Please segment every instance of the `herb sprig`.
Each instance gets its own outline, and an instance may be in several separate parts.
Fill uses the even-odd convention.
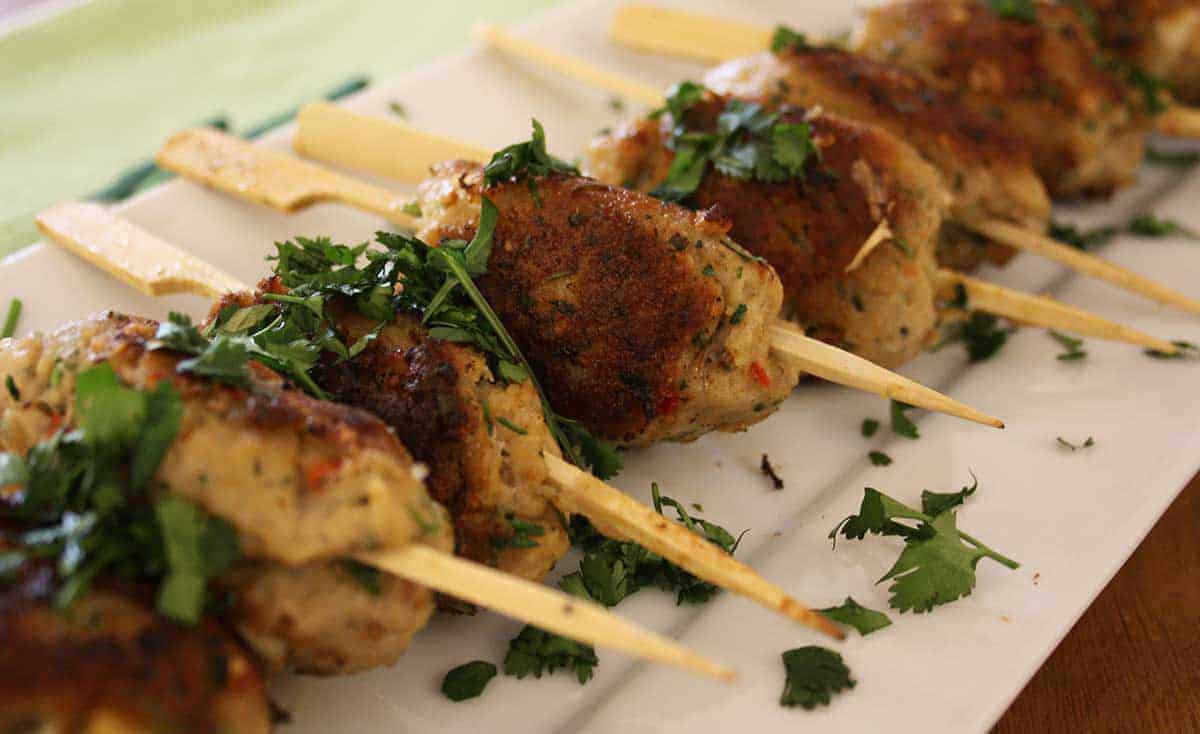
[[[14,335],[19,321],[23,306],[22,301],[14,297],[10,301],[0,332],[0,338],[8,338]]]
[[[856,683],[840,654],[819,646],[808,646],[783,652],[782,657],[785,670],[785,683],[779,705],[786,707],[800,707],[810,711],[819,705],[828,705],[833,694],[855,687]]]

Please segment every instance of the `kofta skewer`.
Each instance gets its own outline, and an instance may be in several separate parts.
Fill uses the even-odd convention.
[[[714,332],[689,335],[698,350],[709,347],[716,332],[748,335],[751,327],[766,333],[774,315],[757,314],[744,323],[719,309],[739,305],[725,302],[721,290],[743,291],[740,284],[721,285],[721,276],[731,281],[739,266],[765,284],[779,285],[772,272],[730,240],[718,225],[709,223],[688,210],[576,177],[557,189],[565,200],[583,196],[586,205],[600,208],[593,221],[629,229],[622,234],[655,242],[651,251],[633,254],[631,240],[601,237],[573,224],[563,227],[569,240],[546,241],[544,249],[527,252],[527,265],[539,258],[546,268],[558,257],[557,273],[585,255],[608,273],[614,260],[603,248],[625,247],[626,264],[642,280],[647,292],[625,292],[615,283],[609,284],[638,311],[639,327],[613,311],[612,298],[595,294],[604,323],[591,323],[550,303],[560,312],[539,314],[540,319],[575,321],[565,332],[549,333],[517,308],[511,316],[525,327],[509,326],[520,342],[545,344],[545,369],[567,371],[590,368],[592,382],[578,380],[562,391],[550,390],[551,401],[583,401],[583,412],[601,410],[614,418],[633,406],[659,419],[685,403],[678,394],[691,384],[672,389],[661,379],[653,387],[638,378],[622,383],[617,362],[605,373],[593,359],[572,368],[549,354],[562,348],[562,338],[580,339],[579,328],[597,329],[615,341],[612,346],[641,353],[645,369],[655,370],[656,359],[644,350],[654,348],[682,349],[676,328],[667,328],[669,294],[649,276],[643,254],[661,266],[663,274],[689,278],[696,291],[687,295],[697,310],[691,320]],[[666,438],[693,438],[718,426],[735,430],[766,417],[794,384],[792,372],[800,369],[832,382],[855,386],[899,401],[995,427],[1003,427],[1002,422],[910,380],[801,334],[786,344],[764,342],[753,347],[768,353],[720,381],[769,396],[765,401],[735,392],[723,396],[729,416],[713,414],[712,425],[696,424],[689,428],[663,421],[663,435],[630,435],[627,430],[608,431],[589,424],[594,433],[631,445],[642,445]],[[340,193],[338,175],[320,166],[256,146],[209,129],[196,129],[174,136],[157,155],[159,164],[185,177],[234,196],[290,212],[321,200],[351,201]],[[404,212],[404,201],[391,193],[377,189],[369,198],[388,204],[375,210],[391,214],[391,221],[408,227],[421,226],[421,218]],[[601,406],[610,396],[597,394],[594,400],[584,399],[602,385],[628,401]],[[707,281],[698,281],[684,265],[704,258]],[[696,248],[669,245],[670,233],[659,233],[656,218],[678,235],[677,242],[698,243]],[[540,282],[500,284],[511,289],[510,296],[521,302],[521,288],[538,289]],[[745,291],[746,299],[780,298],[769,293]],[[579,347],[604,357],[606,344]],[[583,279],[576,285],[594,291],[600,285]],[[522,276],[546,278],[554,273],[526,273]],[[533,241],[534,231],[521,233],[522,241]],[[571,279],[563,279],[553,290],[563,290]],[[770,331],[792,328],[780,321]],[[604,358],[616,361],[621,354],[612,351]],[[662,347],[649,347],[650,339],[658,339]],[[646,307],[657,299],[663,302],[653,310]],[[532,200],[516,202],[533,210]],[[500,230],[507,225],[502,206]],[[748,368],[753,379],[741,379]],[[350,180],[359,191],[366,185]]]
[[[532,493],[566,513],[587,516],[604,534],[634,541],[705,580],[749,598],[769,608],[826,633],[841,636],[838,628],[736,559],[679,524],[665,521],[656,511],[560,459],[552,443],[538,453],[548,478],[498,490],[502,493]],[[215,306],[264,304],[261,291],[253,296],[245,286],[207,266],[191,269],[198,261],[132,224],[90,204],[62,204],[38,216],[38,225],[48,237],[74,251],[86,246],[93,262],[120,279],[148,293],[162,271],[179,274],[193,292],[212,297],[227,296]],[[380,347],[377,360],[358,365],[374,352],[367,351],[335,368],[318,368],[314,373],[318,384],[337,399],[375,413],[386,420],[419,457],[431,466],[435,497],[460,512],[454,495],[473,494],[469,486],[448,492],[439,474],[474,473],[457,460],[446,461],[441,448],[426,448],[430,432],[410,428],[407,415],[390,415],[386,405],[402,403],[399,393],[419,379],[411,372],[401,381],[370,381],[399,366],[392,355],[398,343],[412,343],[403,331],[424,331],[415,325],[385,329],[374,340]],[[526,385],[507,388],[517,395],[493,395],[491,413],[500,420],[504,406],[523,400],[533,405],[519,421],[525,434],[548,435],[531,389]],[[446,343],[426,349],[422,356],[446,350],[453,353],[442,365],[450,370],[487,369],[466,347]],[[467,553],[477,561],[494,560],[502,570],[538,580],[557,559],[507,562]],[[344,316],[339,319],[353,340],[376,325],[361,316]],[[456,516],[456,523],[465,534],[481,521],[463,522]],[[446,368],[431,369],[443,377],[432,380],[444,391]],[[441,406],[454,401],[454,389],[435,401]],[[480,363],[478,367],[450,367],[472,359]],[[231,285],[242,294],[229,296],[219,290]],[[433,431],[432,438],[444,444],[450,441]],[[525,516],[526,521],[545,522],[541,517]],[[484,499],[467,497],[467,502],[476,505]],[[511,470],[522,477],[534,470]],[[346,390],[346,381],[362,383]],[[471,422],[453,418],[450,423]],[[472,546],[488,546],[486,540]]]
[[[378,175],[396,177],[391,151],[418,151],[423,147],[424,133],[405,125],[393,125],[388,121],[359,114],[328,104],[316,103],[301,110],[295,144],[300,153],[340,165],[360,168]],[[947,301],[958,299],[958,288],[964,288],[971,307],[1027,324],[1071,331],[1082,335],[1125,342],[1172,353],[1177,349],[1168,342],[1050,299],[1011,290],[941,268],[930,274],[934,289]],[[459,157],[471,160],[485,160],[490,156],[479,148],[463,143]],[[345,141],[362,140],[364,135],[371,142],[360,149],[373,151],[369,157],[351,153]],[[888,368],[905,360],[896,358],[881,360],[879,353],[850,349]],[[597,176],[609,183],[629,181],[628,171],[617,171],[611,176]],[[430,135],[440,154],[448,152],[448,138]],[[911,347],[891,354],[905,358],[915,356],[916,350]],[[915,332],[909,341],[919,347],[925,343]],[[794,284],[787,283],[785,269],[781,268],[790,299]],[[859,259],[857,255],[847,268],[851,271]],[[931,309],[927,317],[931,325],[935,317]],[[817,228],[829,228],[817,221]],[[908,302],[919,301],[914,295]]]
[[[1072,269],[1165,304],[1200,314],[1200,302],[1130,270],[1081,251],[1028,228],[1030,222],[1014,223],[974,206],[958,206],[954,212],[955,223],[992,241],[1051,259]],[[526,57],[584,81],[618,93],[636,92],[633,97],[654,107],[662,107],[664,95],[650,87],[592,67],[579,60],[506,33],[492,26],[480,25],[476,30],[483,38],[504,51]],[[971,185],[972,179],[961,175],[948,162],[954,157],[939,149],[945,142],[935,135],[914,140],[915,145],[942,170],[947,182],[964,181]],[[1010,165],[1007,177],[1012,179],[1014,173],[1026,180],[1020,188],[1029,189],[1028,182],[1036,183],[1036,176]],[[781,94],[779,90],[762,88],[760,96],[766,100],[788,98],[792,90]],[[834,110],[855,118],[854,111],[834,105]],[[845,72],[844,65],[834,65],[828,71],[839,74]],[[817,107],[822,106],[818,99],[808,99],[804,106]],[[1043,216],[1048,216],[1048,202],[1042,193],[1045,203]],[[893,129],[895,133],[905,138],[904,131]],[[927,139],[931,144],[922,146],[922,139]],[[730,83],[729,89],[737,89],[737,85]],[[853,55],[847,55],[847,59],[854,62]],[[831,49],[830,53],[847,54]],[[868,122],[879,122],[877,117]]]

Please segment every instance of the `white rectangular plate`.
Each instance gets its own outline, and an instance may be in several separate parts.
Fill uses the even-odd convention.
[[[629,455],[619,486],[647,498],[650,481],[734,531],[749,529],[738,555],[807,602],[827,607],[851,595],[865,605],[885,610],[887,591],[876,583],[900,550],[892,538],[843,543],[834,552],[825,536],[836,521],[855,510],[868,484],[914,503],[921,489],[952,491],[977,474],[982,488],[961,514],[961,526],[1024,565],[1014,573],[984,560],[974,595],[926,615],[894,615],[892,628],[838,645],[859,686],[817,712],[782,709],[777,702],[784,678],[779,653],[793,647],[830,642],[737,598],[725,595],[704,607],[676,607],[671,597],[649,589],[622,603],[618,613],[665,632],[742,671],[738,685],[725,686],[603,652],[595,680],[583,687],[563,673],[540,681],[498,677],[479,700],[453,705],[437,692],[445,671],[478,657],[499,663],[519,624],[490,615],[435,618],[396,667],[344,679],[282,678],[277,699],[294,715],[287,732],[581,731],[818,731],[987,731],[1199,467],[1200,372],[1195,364],[1153,361],[1134,348],[1092,341],[1082,363],[1058,362],[1059,347],[1040,330],[1018,332],[995,360],[968,368],[959,348],[922,356],[904,372],[1008,421],[1003,433],[939,416],[923,416],[920,441],[895,438],[885,428],[871,441],[858,434],[865,417],[886,418],[886,402],[830,386],[805,386],[769,421],[742,435],[710,436],[690,445],[667,445]],[[381,83],[346,104],[386,116],[389,101],[401,101],[417,125],[496,147],[527,137],[531,115],[544,122],[556,153],[572,158],[595,131],[620,119],[605,96],[476,49]],[[344,241],[362,241],[383,223],[343,208],[324,206],[289,218],[176,181],[143,195],[122,209],[131,220],[249,282],[265,274],[273,240],[327,233]],[[20,330],[45,329],[108,307],[161,318],[172,308],[202,315],[207,305],[197,298],[147,299],[49,245],[36,245],[0,263],[0,304],[19,296],[27,306]],[[985,274],[1007,284],[1055,296],[1163,337],[1200,341],[1200,321],[1023,256],[1006,271]],[[522,29],[546,43],[662,85],[702,72],[695,66],[621,52],[603,37],[614,2],[590,0],[566,4]],[[1082,223],[1119,222],[1148,207],[1200,229],[1200,176],[1147,168],[1140,186],[1111,202],[1060,213]],[[1183,240],[1119,239],[1103,255],[1187,292],[1199,292],[1200,246]],[[690,5],[766,23],[779,18],[812,33],[837,31],[853,22],[853,9],[834,0],[751,3],[713,1]],[[787,489],[773,492],[757,469],[765,452],[780,469]],[[1077,442],[1094,435],[1096,447],[1073,453],[1055,444],[1058,435]],[[896,464],[874,469],[866,459],[873,448],[890,453]],[[283,130],[268,142],[285,147],[292,131]],[[559,569],[574,570],[573,555]]]

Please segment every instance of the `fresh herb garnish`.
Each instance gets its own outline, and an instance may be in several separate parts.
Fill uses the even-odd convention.
[[[1143,353],[1152,358],[1163,360],[1178,360],[1195,359],[1200,358],[1200,347],[1188,341],[1173,341],[1172,344],[1177,347],[1177,351],[1173,353],[1166,352],[1154,349],[1147,349]]]
[[[871,451],[868,455],[869,459],[874,466],[888,466],[893,463],[893,459],[885,453],[878,451]]]
[[[654,118],[670,112],[674,124],[668,144],[675,154],[665,180],[651,193],[658,198],[676,203],[687,199],[698,187],[710,163],[721,173],[737,178],[777,183],[801,177],[809,160],[820,159],[820,151],[814,142],[807,122],[782,122],[782,112],[769,112],[761,105],[736,99],[730,100],[717,117],[715,131],[690,130],[685,119],[693,106],[703,99],[706,88],[693,82],[682,82],[669,91],[665,106],[651,114]]]
[[[1075,444],[1060,436],[1055,439],[1059,445],[1073,452],[1083,449],[1093,447],[1095,443],[1093,436],[1088,436],[1086,440],[1080,444]]]
[[[11,374],[6,374],[4,382],[6,391],[14,401],[20,401],[21,397],[21,394]]]
[[[1144,157],[1148,163],[1176,167],[1191,167],[1200,161],[1200,152],[1192,151],[1166,151],[1147,144]]]
[[[1085,230],[1081,229],[1074,225],[1056,222],[1050,222],[1047,231],[1048,236],[1078,249],[1085,251],[1106,243],[1114,237],[1119,230],[1115,227],[1102,227]]]
[[[911,439],[917,439],[920,437],[918,428],[914,422],[908,418],[906,411],[914,409],[913,406],[893,400],[890,403],[890,420],[891,430],[897,435]]]
[[[880,422],[877,420],[868,418],[863,420],[860,431],[863,437],[870,438],[874,436],[880,427]]]
[[[21,299],[13,298],[10,301],[3,324],[3,326],[0,330],[0,338],[11,338],[15,333],[16,329],[22,310],[23,305]]]
[[[560,669],[573,672],[580,685],[585,684],[590,680],[599,661],[593,647],[527,624],[511,642],[503,663],[505,674],[522,679],[530,675],[540,679],[545,672],[551,674]]]
[[[852,627],[865,636],[891,625],[892,623],[889,617],[884,613],[861,606],[852,597],[847,597],[841,606],[815,610],[834,621]]]
[[[987,4],[993,13],[1001,17],[1028,23],[1037,22],[1036,9],[1033,0],[988,0]]]
[[[779,54],[786,51],[805,51],[812,48],[805,34],[783,25],[777,25],[772,36],[770,48],[772,53]]]
[[[990,558],[1010,569],[1018,568],[1019,564],[989,548],[973,537],[957,528],[956,507],[975,490],[974,486],[955,493],[923,493],[921,512],[871,488],[866,488],[858,514],[847,517],[831,531],[829,537],[834,540],[839,533],[848,539],[862,539],[867,533],[903,537],[905,546],[896,562],[879,582],[891,580],[889,605],[900,611],[928,612],[935,606],[952,602],[971,593],[976,583],[975,569],[980,559]]]
[[[840,654],[819,646],[807,646],[783,652],[782,658],[785,669],[785,683],[779,705],[786,707],[800,707],[810,711],[819,705],[828,705],[833,694],[852,688],[856,685]]]
[[[770,461],[768,455],[764,453],[761,458],[760,465],[760,470],[770,481],[774,490],[781,490],[785,488],[784,480],[778,474],[776,470]]]
[[[949,323],[945,326],[941,340],[933,348],[934,352],[953,343],[961,343],[967,352],[969,363],[976,363],[991,358],[1005,345],[1009,336],[1017,330],[1015,326],[1002,327],[1000,319],[992,314],[975,311],[966,319]]]
[[[497,550],[508,548],[524,549],[537,547],[538,543],[534,538],[544,536],[545,530],[541,525],[524,520],[511,513],[507,513],[505,519],[512,531],[510,536],[502,538],[491,537],[491,545]]]
[[[459,702],[480,696],[489,682],[495,677],[498,671],[496,666],[489,662],[477,660],[455,667],[446,673],[441,686],[442,693],[451,701]]]
[[[544,129],[538,120],[532,119],[533,132],[530,140],[508,146],[495,154],[484,170],[485,186],[491,186],[498,182],[524,176],[532,179],[556,172],[572,175],[579,175],[578,168],[547,153]]]
[[[152,478],[179,429],[183,411],[181,399],[171,382],[164,379],[154,390],[137,390],[123,386],[110,366],[104,363],[77,374],[74,401],[78,424],[74,430],[63,429],[36,445],[26,457],[0,453],[0,485],[24,486],[12,513],[33,528],[20,536],[13,552],[25,557],[55,557],[60,586],[55,602],[64,608],[86,591],[99,573],[111,573],[127,579],[154,581],[158,587],[157,607],[164,615],[184,623],[196,623],[205,607],[208,580],[226,570],[238,556],[236,531],[225,520],[213,517],[180,497],[164,493]]]
[[[392,114],[401,119],[407,119],[408,116],[406,107],[399,100],[391,100],[388,104],[388,109]]]
[[[1084,343],[1083,339],[1073,337],[1054,330],[1049,330],[1048,335],[1060,344],[1065,351],[1055,357],[1060,361],[1078,361],[1087,357],[1087,351],[1081,348]]]
[[[732,314],[731,313],[729,324],[736,325],[742,322],[748,310],[747,305],[743,303],[738,305]]]
[[[382,572],[376,568],[351,559],[343,561],[342,565],[347,574],[365,591],[372,596],[380,596],[382,592]]]
[[[1129,232],[1139,236],[1156,238],[1180,236],[1190,239],[1200,239],[1200,234],[1174,220],[1159,218],[1150,213],[1137,216],[1130,220],[1127,227]]]

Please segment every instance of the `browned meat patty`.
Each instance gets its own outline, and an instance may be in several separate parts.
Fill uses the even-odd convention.
[[[767,330],[782,306],[782,289],[771,267],[744,254],[728,239],[728,224],[646,196],[581,177],[553,174],[535,181],[500,182],[484,191],[481,166],[457,161],[435,167],[434,176],[419,188],[424,224],[419,236],[432,243],[473,236],[480,211],[480,196],[486,194],[500,210],[488,272],[478,284],[528,358],[558,413],[581,421],[595,434],[628,445],[645,445],[661,440],[691,440],[711,430],[740,430],[768,416],[799,380],[798,370],[772,357]]]
[[[1200,3],[1196,0],[1078,0],[1086,9],[1085,22],[1094,23],[1101,44],[1111,53],[1165,81],[1180,100],[1190,103],[1200,102]]]
[[[95,589],[78,600],[67,614],[53,607],[53,572],[48,564],[34,564],[14,583],[0,592],[0,731],[81,734],[88,732],[177,732],[181,734],[263,734],[270,730],[271,715],[262,670],[234,638],[210,619],[191,629],[162,619],[138,594],[109,589]]]
[[[808,121],[821,152],[820,163],[810,165],[802,179],[777,184],[737,178],[710,169],[688,203],[730,221],[732,238],[773,265],[785,287],[785,314],[805,327],[812,336],[889,367],[915,357],[927,344],[937,327],[933,248],[949,198],[936,172],[909,147],[881,129],[828,114],[809,115],[804,109],[783,105],[781,122]],[[603,181],[623,183],[647,192],[664,182],[675,153],[668,146],[674,121],[669,114],[658,120],[636,120],[593,142],[588,154],[588,171]],[[688,112],[688,130],[710,130],[731,98],[712,95]],[[854,270],[846,270],[884,219],[892,232]]]
[[[911,145],[942,174],[943,181],[953,197],[952,218],[967,222],[998,218],[1043,233],[1050,218],[1050,201],[1042,182],[1033,168],[1027,146],[998,122],[964,106],[914,74],[859,54],[831,47],[811,47],[738,59],[712,69],[704,81],[713,91],[770,105],[788,104],[819,109],[882,128]],[[970,270],[985,261],[1003,265],[1015,252],[1010,248],[984,240],[955,225],[942,228],[937,255],[940,265],[959,270]]]
[[[565,553],[569,545],[561,516],[545,499],[544,487],[549,481],[542,453],[561,454],[547,427],[536,392],[530,383],[503,385],[494,379],[483,356],[473,348],[428,337],[427,331],[411,316],[401,315],[355,358],[341,362],[328,357],[312,370],[313,380],[336,401],[367,410],[385,421],[414,456],[429,468],[426,484],[430,495],[449,510],[454,522],[458,554],[530,580],[540,580]],[[337,304],[334,310],[346,343],[353,343],[377,325],[345,304]],[[261,292],[285,292],[276,279],[263,280],[259,293],[230,295],[214,306],[213,314],[232,302],[244,307],[260,302]],[[544,534],[532,538],[538,545],[528,548],[510,547],[514,519],[541,526]]]
[[[1144,141],[1150,122],[1143,97],[1101,62],[1102,51],[1074,11],[1065,7],[1036,3],[1036,23],[1007,18],[974,0],[914,0],[869,9],[859,49],[865,54],[920,74],[983,115],[990,116],[1025,141],[1032,152],[1033,164],[1053,196],[1107,196],[1133,182],[1142,159]]]

